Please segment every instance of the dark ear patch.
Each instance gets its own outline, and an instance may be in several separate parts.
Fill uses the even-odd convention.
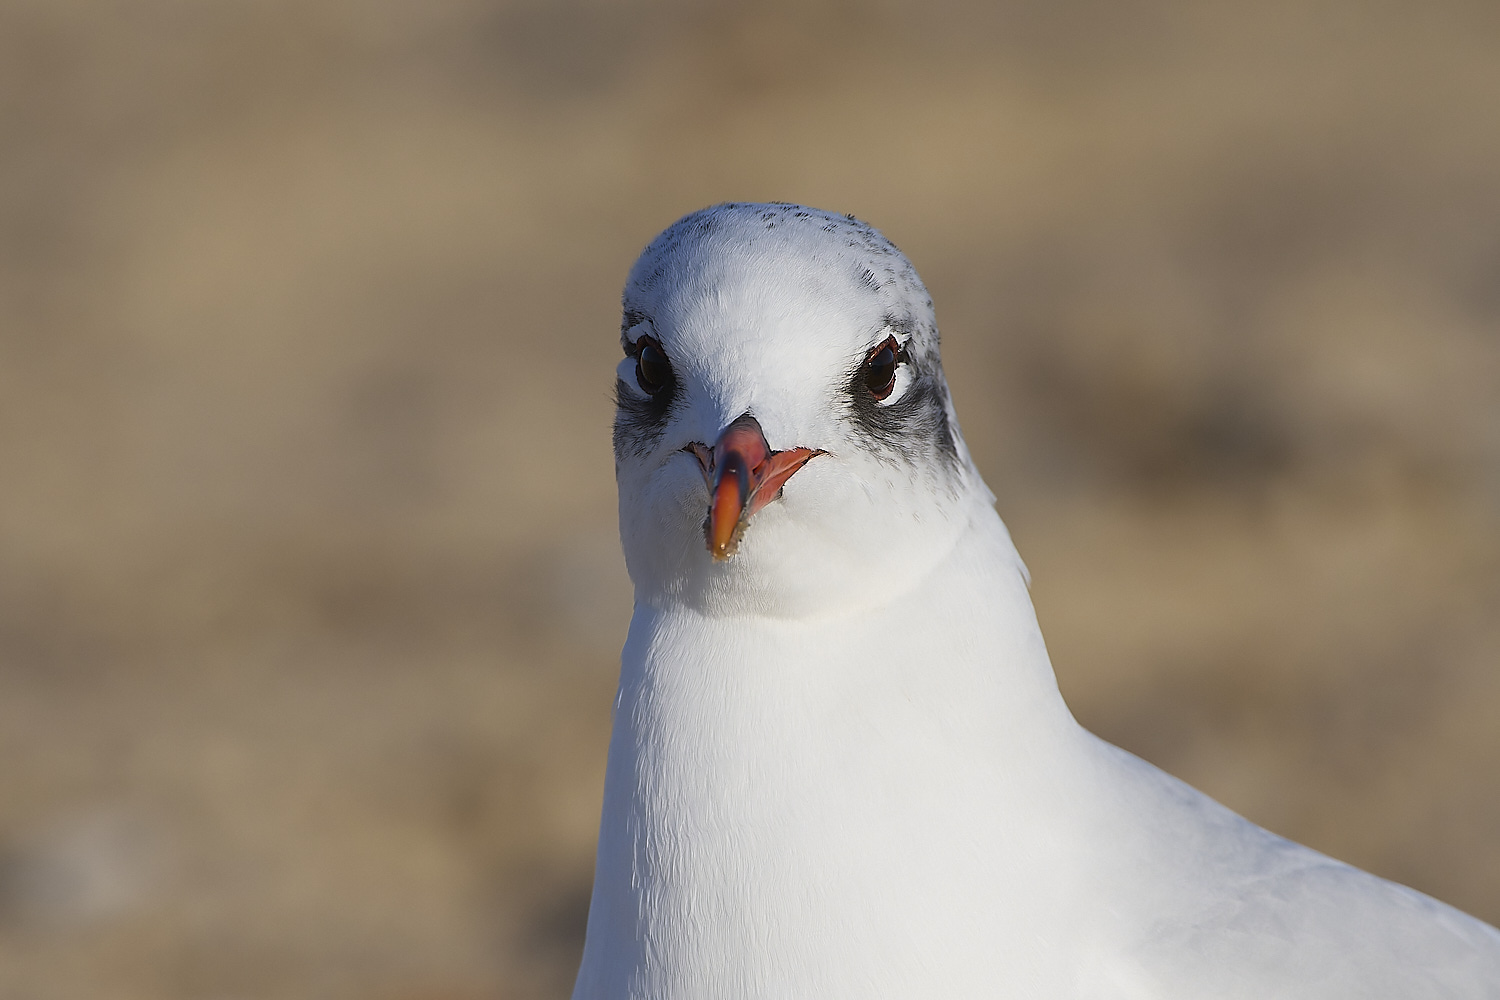
[[[626,454],[642,456],[649,452],[663,433],[673,408],[683,392],[675,378],[670,379],[660,391],[643,395],[625,384],[617,377],[615,388],[616,413],[613,434],[613,445],[617,461]],[[622,318],[621,334],[622,346],[628,357],[635,357],[639,349],[636,342],[630,339],[630,331],[649,321],[649,317],[637,311],[627,309]]]
[[[649,453],[663,433],[680,390],[675,387],[656,396],[641,396],[617,379],[615,387],[616,412],[613,431],[613,445],[617,460],[628,454],[643,456]]]
[[[902,363],[910,367],[911,381],[899,399],[884,406],[867,384],[868,372],[865,357],[850,371],[845,390],[850,421],[855,431],[873,454],[887,462],[911,465],[934,462],[957,471],[958,465],[957,447],[948,416],[946,384],[935,352],[909,350],[916,338],[906,337],[907,349],[902,350]],[[905,332],[893,324],[891,328],[898,333]]]

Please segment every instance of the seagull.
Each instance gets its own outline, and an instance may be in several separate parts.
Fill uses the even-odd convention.
[[[911,264],[883,235],[855,218],[789,204],[729,203],[689,214],[656,237],[633,266],[624,291],[614,444],[622,545],[636,596],[614,709],[593,890],[574,1000],[921,998],[1181,998],[1500,998],[1500,931],[1416,891],[1371,875],[1261,829],[1186,784],[1081,728],[1061,697],[1029,596],[1029,577],[962,438],[940,362],[932,300]]]

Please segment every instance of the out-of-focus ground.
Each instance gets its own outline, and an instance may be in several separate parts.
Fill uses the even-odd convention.
[[[1034,576],[1034,595],[1064,690],[1082,721],[1281,832],[1500,922],[1500,5],[1487,2],[657,3],[5,1],[0,4],[0,994],[8,998],[374,998],[385,1000],[564,997],[581,944],[616,659],[631,601],[616,543],[609,433],[619,285],[638,248],[681,213],[724,199],[798,200],[866,217],[908,251],[934,292],[962,425]]]

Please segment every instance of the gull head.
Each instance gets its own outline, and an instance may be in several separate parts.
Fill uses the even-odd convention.
[[[942,371],[931,299],[909,261],[877,231],[856,219],[795,205],[731,203],[689,214],[659,235],[635,263],[624,290],[614,443],[622,541],[638,599],[659,606],[681,604],[714,616],[812,617],[890,600],[920,581],[957,543],[976,507],[991,502],[962,441]]]

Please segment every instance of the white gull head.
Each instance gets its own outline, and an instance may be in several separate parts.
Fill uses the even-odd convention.
[[[912,585],[955,543],[979,506],[991,501],[964,447],[943,375],[931,298],[907,259],[878,232],[857,220],[794,205],[727,204],[690,214],[656,238],[638,260],[625,287],[614,441],[624,550],[638,598],[658,604],[681,602],[713,615],[813,616],[886,599]],[[756,482],[757,454],[744,461],[754,499],[735,496],[741,484],[722,470],[729,429],[737,422],[752,451],[760,441],[767,455],[788,454],[784,479]]]
[[[940,367],[931,301],[909,262],[880,234],[854,219],[791,205],[727,204],[689,215],[654,240],[634,267],[625,291],[615,444],[622,540],[637,596],[616,700],[588,930],[574,1000],[699,1000],[713,998],[1152,998],[1500,997],[1500,932],[1437,902],[1278,838],[1077,725],[1059,695],[1019,559],[963,444]]]

